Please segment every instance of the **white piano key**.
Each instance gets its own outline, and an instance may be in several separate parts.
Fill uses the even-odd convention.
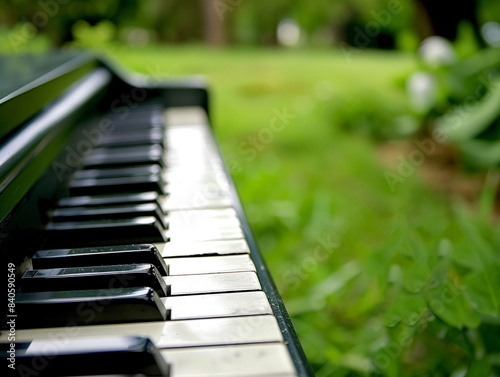
[[[217,273],[237,272],[250,271],[256,271],[254,264],[248,255],[230,255],[226,256],[216,256],[185,258],[169,258],[165,260],[169,268],[169,276],[184,275],[204,274]]]
[[[206,170],[198,174],[188,174],[182,165],[182,161],[181,161],[175,163],[181,165],[177,166],[168,165],[164,170],[163,168],[161,175],[165,182],[172,186],[176,187],[184,185],[191,185],[203,183],[204,184],[211,183],[216,184],[223,189],[227,189],[228,182],[226,176],[221,174],[223,172],[222,168],[216,168],[212,165],[205,166]]]
[[[259,281],[255,272],[234,272],[230,273],[207,274],[197,275],[192,275],[170,276],[162,277],[170,288],[169,295],[173,296],[201,294],[247,291],[255,291],[261,289]]]
[[[173,197],[166,197],[163,208],[164,211],[184,210],[193,209],[208,209],[229,207],[232,205],[232,201],[229,196],[225,196],[218,198],[208,198],[201,193],[194,196],[177,198]]]
[[[274,374],[268,376],[272,377],[297,377],[297,374],[283,373],[272,373]],[[239,377],[263,377],[262,374],[258,373],[260,374],[243,374],[236,376]],[[211,374],[207,375],[208,374],[202,374],[204,375],[199,375],[196,377],[221,377],[216,375]],[[111,376],[114,377],[136,377],[134,376],[123,376],[119,375],[121,376]],[[110,377],[108,376],[94,376],[97,377]],[[170,374],[170,377],[174,376],[174,374]]]
[[[213,185],[209,183],[197,182],[192,182],[192,183],[181,185],[166,185],[166,192],[169,194],[166,201],[168,205],[168,199],[172,203],[180,202],[185,203],[194,196],[202,196],[206,201],[215,200],[220,200],[231,197],[229,191],[224,191],[219,187]]]
[[[25,330],[19,329],[16,333],[16,340],[20,342],[29,341],[33,339],[42,339],[51,340],[57,345],[62,346],[70,338],[96,337],[97,345],[99,336],[142,336],[150,338],[158,348],[168,348],[191,347],[261,343],[282,342],[283,338],[275,317],[270,315],[255,316],[201,319],[178,321],[154,322],[104,325],[77,327],[51,328],[44,328]],[[8,334],[3,332],[0,336],[0,342],[7,342]]]
[[[274,373],[269,377],[297,377],[297,374],[283,373]],[[260,374],[245,374],[239,375],[236,377],[262,377],[262,374],[258,373]],[[208,375],[204,374],[196,377],[217,377],[212,374]],[[115,377],[135,377],[133,376],[112,376]],[[109,377],[107,376],[94,376],[97,377]],[[171,377],[174,375],[172,374],[169,376]]]
[[[231,377],[270,376],[295,375],[294,367],[285,345],[281,344],[261,344],[259,345],[249,345],[227,346],[160,350],[161,353],[172,366],[171,377]]]
[[[185,219],[184,223],[177,223],[170,218],[167,217],[165,220],[169,225],[169,232],[172,234],[176,234],[177,236],[194,232],[198,233],[203,234],[203,232],[216,232],[220,231],[227,230],[241,229],[239,220],[235,218],[221,219],[200,219],[193,216]]]
[[[182,242],[157,243],[155,244],[162,256],[166,258],[171,257],[196,256],[197,255],[219,255],[242,254],[249,254],[250,252],[247,242],[243,238],[239,239],[218,241],[194,242],[190,241]]]
[[[203,108],[195,106],[191,106],[189,107],[172,107],[167,109],[164,114],[165,122],[168,127],[170,132],[174,131],[175,126],[189,125],[191,129],[192,125],[204,125],[208,124],[208,120],[205,112]]]
[[[179,153],[183,153],[185,155],[191,155],[205,151],[211,148],[208,143],[210,139],[209,130],[209,126],[202,124],[192,124],[188,126],[167,127],[166,133],[167,135],[169,149],[177,150]],[[189,146],[200,146],[197,148],[186,148]]]
[[[178,235],[188,233],[211,231],[218,231],[234,229],[240,229],[240,224],[239,220],[235,218],[221,219],[197,219],[195,216],[184,219],[184,227],[182,223],[177,223],[167,217],[165,220],[169,225],[169,230],[172,234],[176,234]]]
[[[191,242],[206,241],[229,240],[240,239],[244,237],[243,230],[239,227],[233,227],[229,228],[224,228],[220,229],[216,228],[212,229],[202,229],[198,228],[195,232],[193,229],[181,229],[169,230],[165,232],[166,237],[169,238],[172,243],[176,242],[180,243]]]
[[[164,182],[168,182],[165,186],[167,192],[173,192],[180,191],[194,187],[198,189],[202,188],[207,191],[214,192],[228,192],[229,190],[221,185],[221,180],[214,176],[217,173],[214,171],[210,171],[201,175],[194,176],[192,175],[186,176],[185,179],[179,181],[173,180],[169,180],[170,177],[169,174],[172,174],[172,170],[166,170],[162,175],[166,178]]]
[[[224,181],[224,180],[217,177],[221,173],[214,171],[207,171],[203,174],[197,175],[184,176],[174,171],[168,170],[162,174],[162,179],[165,184],[165,192],[171,193],[176,193],[183,192],[187,190],[191,191],[195,190],[202,191],[206,191],[212,193],[227,194],[231,193],[229,187]],[[180,169],[184,170],[185,169],[182,165]]]
[[[167,191],[174,192],[178,189],[193,187],[202,188],[208,190],[218,190],[226,192],[230,191],[229,188],[229,183],[222,167],[211,165],[206,165],[196,164],[192,166],[188,165],[181,160],[174,163],[170,163],[166,168],[162,170],[161,176],[166,184]],[[194,171],[189,171],[189,175],[186,171],[186,169],[194,169]]]
[[[215,209],[193,210],[185,210],[173,212],[169,213],[169,216],[176,216],[180,217],[181,222],[185,218],[189,218],[194,217],[204,219],[216,219],[237,218],[237,213],[233,207],[229,207],[225,208]]]
[[[222,228],[233,227],[240,227],[240,222],[233,208],[225,208],[221,209],[203,210],[175,211],[169,212],[165,219],[170,225],[170,229],[175,230],[180,229],[180,230],[188,228],[209,228],[218,227]]]
[[[224,317],[272,314],[272,310],[265,293],[261,291],[249,292],[225,293],[187,296],[173,296],[160,299],[164,304],[167,309],[171,309],[171,320]]]
[[[167,166],[165,170],[161,174],[164,181],[173,185],[200,185],[201,183],[214,182],[214,181],[218,183],[218,171],[214,170],[212,165],[209,165],[204,162],[198,162],[191,159],[188,161],[183,158],[173,159],[171,158],[165,162]]]

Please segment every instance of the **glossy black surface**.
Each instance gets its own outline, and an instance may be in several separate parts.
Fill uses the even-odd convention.
[[[69,183],[69,187],[71,195],[84,195],[101,194],[117,192],[140,192],[155,191],[163,195],[165,184],[160,174],[151,174],[151,175],[115,177],[105,178],[99,178],[77,179],[73,180]]]
[[[57,205],[60,207],[87,206],[99,206],[115,204],[123,204],[127,203],[131,204],[136,203],[144,203],[156,201],[160,198],[158,192],[142,192],[140,193],[126,193],[120,194],[98,195],[89,196],[91,195],[79,196],[65,197],[60,200]]]
[[[160,222],[155,217],[149,216],[147,217],[137,217],[125,219],[112,219],[88,221],[54,222],[49,222],[46,227],[46,247],[77,247],[107,245],[129,243],[162,242],[166,242],[165,230]]]
[[[156,164],[151,165],[144,165],[140,166],[128,167],[105,169],[97,169],[79,170],[74,173],[73,178],[74,179],[105,178],[124,177],[148,176],[150,175],[159,174],[161,170],[161,166]]]
[[[17,315],[16,324],[17,328],[35,328],[40,327],[77,326],[134,322],[163,321],[167,320],[169,312],[165,308],[158,296],[152,288],[143,287],[141,288],[122,288],[67,291],[52,291],[16,294],[16,309]]]
[[[165,221],[163,212],[156,202],[151,203],[128,204],[117,206],[93,207],[64,207],[56,209],[52,213],[52,221],[83,221],[103,219],[125,219],[133,217],[154,216],[162,225],[167,230],[167,225]]]
[[[0,141],[0,194],[3,198],[0,202],[0,221],[4,219],[8,214],[48,168],[67,145],[73,122],[93,105],[111,81],[112,75],[104,69],[99,69],[90,73],[68,89],[63,97],[57,99],[12,133]],[[64,172],[70,171],[75,165],[66,159],[51,173],[56,174],[59,181],[63,180]]]
[[[162,128],[153,128],[149,129],[140,131],[124,131],[122,132],[118,131],[113,133],[113,135],[105,135],[99,144],[100,146],[109,147],[129,145],[154,144],[163,144],[164,140],[164,132]]]
[[[166,276],[168,273],[168,267],[155,245],[145,244],[143,245],[124,245],[101,247],[86,248],[66,249],[44,250],[37,251],[32,258],[32,262],[35,269],[48,268],[76,267],[83,266],[94,266],[133,263],[151,263],[157,268],[161,275]]]
[[[4,56],[0,55],[0,102],[0,118],[2,122],[0,126],[0,139],[6,135],[40,110],[48,103],[58,97],[72,84],[97,65],[97,60],[91,56],[78,52],[56,52],[49,55],[42,55],[38,54],[28,55],[19,54]]]
[[[76,339],[66,338],[63,343],[55,343],[50,340],[35,340],[28,342],[15,344],[17,369],[21,375],[35,375],[39,377],[44,377],[108,375],[143,375],[147,376],[168,377],[170,372],[169,365],[151,340],[143,337],[99,337],[98,342],[94,339]],[[10,344],[0,344],[0,355],[6,360],[10,348]],[[47,359],[52,362],[46,364],[44,368],[34,368],[35,365],[40,367],[42,361]]]
[[[155,145],[114,148],[96,148],[84,159],[83,167],[87,169],[90,168],[118,167],[122,166],[145,165],[156,164],[163,165],[163,150],[161,145],[153,144]]]
[[[62,291],[90,289],[101,289],[135,287],[152,287],[159,296],[164,297],[167,295],[167,286],[155,266],[151,264],[124,264],[118,265],[73,267],[30,270],[26,271],[21,280],[21,291],[26,292],[57,291]]]

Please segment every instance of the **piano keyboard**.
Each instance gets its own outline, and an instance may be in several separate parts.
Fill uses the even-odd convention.
[[[101,135],[99,144],[83,158],[82,166],[74,173],[68,183],[68,195],[60,199],[50,212],[43,247],[33,255],[29,268],[18,282],[20,290],[16,298],[16,339],[18,350],[18,363],[23,365],[24,375],[42,376],[71,375],[160,375],[173,377],[260,376],[292,377],[305,375],[305,368],[293,359],[282,318],[275,316],[278,304],[264,291],[256,264],[231,186],[215,143],[205,110],[200,107],[164,107],[156,102],[145,102],[121,119],[119,110],[93,122],[96,127],[102,119],[111,120],[116,127],[112,133]],[[99,367],[99,360],[114,360],[115,366]],[[1,331],[0,343],[9,344],[8,331]],[[93,352],[71,351],[90,344]],[[140,356],[130,353],[131,348],[143,350]]]

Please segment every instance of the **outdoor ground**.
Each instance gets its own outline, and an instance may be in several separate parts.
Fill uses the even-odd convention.
[[[412,293],[419,291],[408,288],[409,280],[420,281],[422,269],[431,271],[448,249],[467,247],[462,238],[464,223],[479,221],[482,235],[498,244],[500,240],[487,225],[477,219],[488,217],[488,196],[483,201],[480,214],[476,214],[463,207],[460,199],[428,184],[421,178],[429,162],[437,156],[424,156],[424,161],[398,180],[389,182],[387,173],[397,171],[400,161],[407,160],[422,140],[411,138],[398,146],[363,136],[372,133],[370,127],[387,127],[383,124],[372,121],[406,114],[404,78],[417,67],[412,56],[403,53],[362,51],[348,56],[341,51],[327,50],[215,50],[192,46],[132,49],[116,47],[107,52],[130,68],[156,77],[198,74],[205,74],[210,84],[212,121],[226,161],[230,169],[257,241],[290,313],[299,336],[318,376],[366,375],[377,370],[386,375],[440,375],[439,370],[453,369],[468,353],[448,338],[450,332],[436,336],[436,320],[427,320],[412,343],[400,346],[397,354],[390,356],[388,365],[380,363],[380,357],[399,329],[391,320],[398,297],[415,297],[395,290],[401,280]]]

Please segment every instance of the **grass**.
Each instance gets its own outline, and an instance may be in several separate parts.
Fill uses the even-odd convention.
[[[387,169],[377,159],[378,143],[357,133],[347,132],[344,128],[352,126],[362,133],[373,127],[390,127],[384,121],[407,111],[403,84],[404,76],[416,68],[411,56],[394,52],[363,52],[348,59],[338,50],[258,50],[248,49],[216,50],[190,46],[182,47],[113,48],[111,55],[138,72],[178,75],[204,74],[211,86],[213,122],[217,136],[259,245],[288,308],[305,350],[318,376],[341,376],[380,373],[387,376],[408,375],[447,375],[461,370],[473,357],[469,351],[471,341],[455,327],[448,326],[453,308],[431,318],[425,304],[433,290],[427,286],[447,258],[448,249],[464,253],[468,246],[460,224],[472,221],[473,215],[463,209],[457,210],[457,203],[431,191],[413,174],[391,190],[384,175]],[[498,246],[500,239],[489,226],[477,224],[478,237]],[[461,269],[448,267],[440,276],[462,278]],[[411,339],[404,344],[397,343],[403,331]],[[418,323],[406,323],[417,312]],[[277,113],[288,114],[286,118],[277,118]],[[466,310],[463,320],[468,320]]]

